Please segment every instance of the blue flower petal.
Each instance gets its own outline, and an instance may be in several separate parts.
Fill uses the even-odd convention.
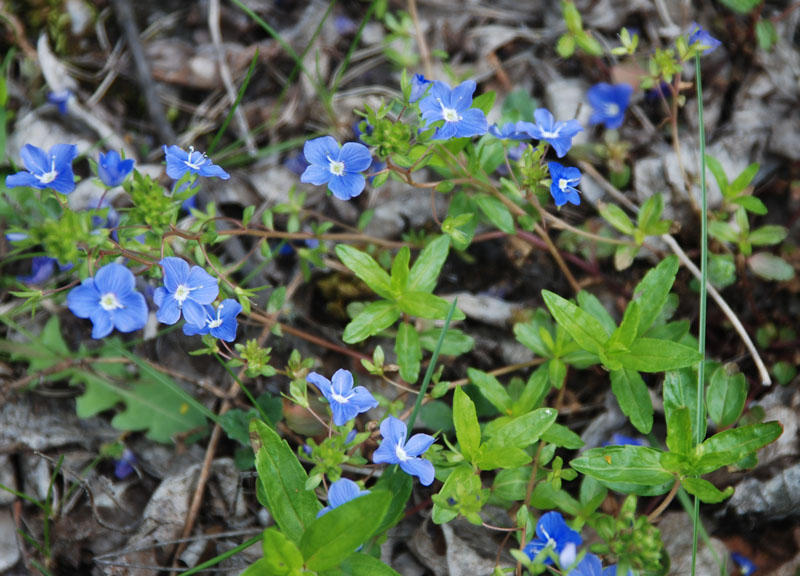
[[[309,163],[327,167],[331,160],[339,161],[340,148],[336,140],[330,136],[324,136],[319,138],[313,139],[305,142],[303,151],[306,159]]]
[[[110,314],[101,307],[98,306],[89,318],[93,322],[92,339],[100,339],[109,335],[113,329],[113,325]]]
[[[19,187],[40,187],[40,183],[37,177],[29,172],[19,172],[15,174],[7,176],[5,182],[6,187],[10,188]]]
[[[404,447],[407,434],[407,425],[402,421],[392,416],[390,416],[383,420],[380,426],[381,433],[384,439],[389,439],[394,446],[400,445]]]
[[[476,108],[472,108],[462,112],[460,120],[455,123],[458,137],[467,137],[478,136],[486,133],[488,129],[488,123],[485,115],[482,110]]]
[[[345,165],[346,172],[360,172],[369,168],[372,163],[372,158],[368,148],[362,144],[351,142],[343,144],[339,158]]]
[[[472,103],[474,93],[477,87],[475,82],[471,80],[467,80],[452,90],[449,107],[453,108],[460,112],[467,110]]]
[[[433,464],[428,460],[420,458],[413,458],[400,462],[400,468],[411,476],[416,476],[420,479],[420,483],[425,486],[432,484],[435,477],[435,472]]]
[[[343,369],[338,369],[331,378],[331,389],[333,393],[344,396],[350,393],[353,387],[353,377],[351,372]]]
[[[162,298],[161,302],[155,302],[159,307],[156,313],[156,316],[159,322],[169,325],[174,325],[179,321],[181,314],[181,308],[174,296],[174,293],[167,291]]]
[[[323,395],[327,398],[331,395],[331,382],[326,378],[320,374],[313,372],[306,375],[306,381],[312,384],[318,388]]]
[[[383,463],[390,464],[396,464],[400,462],[396,455],[396,444],[392,443],[390,440],[384,439],[381,445],[373,453],[372,459],[375,464],[379,464]]]
[[[163,259],[159,263],[163,269],[164,284],[168,292],[174,293],[177,289],[179,285],[186,285],[189,274],[189,264],[177,257],[168,257]]]
[[[331,508],[336,508],[356,498],[361,495],[370,492],[368,491],[362,492],[356,483],[346,478],[342,478],[336,482],[332,483],[328,492],[328,503]]]
[[[209,329],[207,324],[203,326],[199,326],[185,322],[182,328],[185,335],[189,336],[200,335],[204,335],[209,333]],[[208,307],[212,309],[213,313],[213,307]]]
[[[301,182],[316,185],[320,185],[327,184],[333,176],[330,171],[329,167],[312,164],[305,169],[300,178]]]
[[[111,263],[97,270],[94,279],[96,288],[100,295],[108,293],[114,293],[118,299],[127,294],[135,290],[135,279],[133,274],[129,269],[122,265],[117,263]]]
[[[534,118],[538,126],[543,130],[550,132],[554,131],[554,127],[555,121],[554,117],[548,109],[544,108],[537,108],[534,112]]]
[[[51,161],[57,167],[67,166],[71,168],[71,163],[78,155],[78,151],[77,146],[69,144],[56,144],[50,148],[49,154]]]
[[[191,298],[187,298],[183,303],[181,309],[186,322],[200,326],[206,325],[206,318],[204,306],[202,304]]]
[[[199,175],[205,177],[215,177],[219,178],[223,180],[228,180],[231,176],[222,168],[214,164],[209,160],[207,164],[203,165],[198,172]]]
[[[42,149],[36,146],[29,144],[25,144],[20,152],[20,156],[27,170],[32,173],[40,175],[50,171],[51,167],[51,161],[47,153]]]
[[[190,294],[186,301],[192,300],[203,305],[210,304],[216,299],[219,294],[218,280],[209,274],[201,266],[192,266],[187,279],[186,284],[191,290]]]
[[[137,292],[129,293],[121,302],[123,309],[114,310],[110,312],[111,318],[115,328],[120,332],[127,333],[141,329],[145,326],[147,319],[148,311],[145,299],[143,295]]]
[[[378,402],[370,392],[364,386],[357,386],[352,391],[353,394],[349,400],[352,405],[357,407],[359,413],[364,412],[378,406]]]
[[[341,176],[333,176],[328,183],[328,187],[334,195],[341,200],[348,200],[361,194],[365,186],[365,179],[363,175],[359,173],[352,173],[346,172]]]
[[[405,450],[408,455],[414,457],[419,456],[425,452],[435,441],[435,438],[427,434],[418,433],[412,436],[405,445]]]
[[[89,318],[100,306],[100,295],[97,290],[93,278],[85,278],[81,284],[70,291],[67,297],[67,303],[68,307],[73,314],[80,318]]]
[[[358,412],[357,408],[349,403],[341,403],[332,398],[331,398],[329,403],[333,416],[333,421],[336,426],[342,426],[357,416]]]

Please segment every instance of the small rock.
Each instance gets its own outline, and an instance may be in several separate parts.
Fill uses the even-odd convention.
[[[657,526],[661,533],[661,538],[670,557],[671,563],[670,575],[681,576],[691,574],[693,529],[691,516],[683,512],[674,512],[664,514]],[[713,555],[703,540],[698,543],[698,552],[695,573],[701,575],[709,575],[718,573],[717,565]],[[725,543],[716,538],[711,538],[711,542],[718,557],[727,560],[729,556]]]
[[[4,507],[0,509],[0,573],[4,573],[15,566],[20,561],[20,550],[17,541],[17,537],[16,528],[11,511]]]
[[[556,79],[546,84],[544,100],[546,105],[557,121],[564,121],[576,118],[576,113],[578,113],[577,119],[585,129],[579,133],[573,138],[573,145],[586,143],[588,140],[587,129],[592,111],[586,98],[586,94],[589,87],[587,83],[582,80],[571,78],[566,79]]]

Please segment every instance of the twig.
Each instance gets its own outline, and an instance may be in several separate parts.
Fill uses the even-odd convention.
[[[408,0],[408,10],[414,24],[416,37],[419,51],[426,77],[432,80],[433,70],[430,55],[426,40],[422,31],[417,9],[416,0]]]
[[[652,522],[658,518],[666,509],[672,501],[678,492],[681,485],[680,481],[676,479],[670,491],[659,505],[648,517],[648,521]]]
[[[231,72],[225,58],[220,28],[220,0],[210,0],[209,7],[208,25],[212,41],[216,51],[220,76],[222,80],[231,106],[235,105],[238,95],[233,83]],[[257,148],[244,115],[241,107],[237,107],[234,113],[240,138],[244,140],[247,151],[250,156],[256,156]]]

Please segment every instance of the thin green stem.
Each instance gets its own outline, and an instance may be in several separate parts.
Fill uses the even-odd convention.
[[[214,566],[253,545],[262,539],[263,535],[259,534],[236,547],[221,554],[188,570],[181,572],[181,576],[189,576],[205,570],[207,568]]]
[[[219,354],[215,353],[214,356],[239,386],[258,413],[262,420],[268,423],[270,420],[261,406],[252,394],[240,380],[235,373],[225,361],[221,358]]]
[[[706,338],[707,270],[708,247],[707,234],[707,208],[705,150],[705,139],[703,113],[703,96],[701,78],[700,53],[695,56],[700,155],[701,193],[701,260],[700,305],[698,334],[699,350],[701,358],[698,370],[697,391],[697,414],[695,434],[696,445],[702,443],[705,418],[704,395],[704,373]],[[692,576],[695,574],[698,544],[699,500],[695,495],[694,504],[692,561]]]
[[[236,111],[240,104],[254,72],[259,55],[259,51],[257,48],[252,59],[247,73],[240,88],[236,99],[229,112],[213,139],[207,150],[208,155],[212,154],[226,130]]]
[[[436,363],[448,329],[457,305],[457,298],[455,298],[448,312],[445,322],[428,366],[418,395],[412,412],[407,424],[408,430],[411,431],[412,429],[426,393],[427,389],[435,368]]]

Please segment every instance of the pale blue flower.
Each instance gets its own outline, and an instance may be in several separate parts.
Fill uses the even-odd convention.
[[[317,514],[317,519],[333,509],[359,497],[370,493],[370,490],[361,490],[356,483],[346,478],[343,478],[330,485],[328,492],[328,505],[321,509]]]
[[[340,427],[358,415],[378,406],[378,402],[366,388],[362,386],[353,387],[354,382],[351,372],[340,368],[334,374],[331,381],[316,372],[309,373],[306,377],[307,381],[317,387],[328,401],[332,411],[334,424]]]
[[[583,130],[583,128],[578,121],[573,119],[565,121],[556,122],[551,112],[544,108],[539,108],[534,111],[535,124],[528,122],[521,122],[517,123],[517,129],[526,132],[530,137],[548,142],[553,148],[559,158],[563,158],[571,147],[573,137]]]
[[[117,151],[111,150],[106,154],[100,153],[97,166],[99,179],[108,187],[112,188],[120,185],[131,172],[134,166],[134,159],[127,159],[123,160]]]
[[[381,423],[380,428],[383,440],[380,446],[373,454],[373,462],[377,464],[383,463],[392,464],[398,464],[403,471],[410,475],[419,477],[421,483],[426,486],[432,484],[435,472],[433,464],[428,460],[419,457],[436,441],[432,436],[425,434],[416,434],[406,441],[408,430],[406,424],[397,418],[389,416]]]
[[[559,557],[562,567],[568,567],[570,557],[574,563],[576,548],[582,544],[582,536],[567,525],[561,513],[555,511],[544,514],[537,523],[536,530],[536,537],[525,546],[523,551],[532,560],[542,551],[549,548]],[[552,561],[549,557],[542,561],[546,564],[551,564]]]
[[[193,146],[190,146],[188,152],[175,145],[168,146],[164,145],[163,150],[165,154],[167,167],[166,170],[168,176],[175,180],[179,180],[188,172],[194,173],[204,177],[217,177],[224,180],[230,179],[230,175],[220,167],[214,164],[205,154],[195,151]]]
[[[587,93],[587,98],[594,110],[589,120],[590,124],[603,124],[609,129],[617,129],[622,125],[627,107],[628,107],[633,90],[633,86],[626,84],[619,84],[613,85],[606,83],[600,83],[591,87]]]
[[[717,49],[722,43],[718,40],[710,35],[710,33],[701,27],[696,22],[692,22],[689,32],[688,42],[690,46],[696,44],[705,53],[710,53]]]
[[[488,123],[483,110],[471,107],[476,86],[475,81],[467,80],[452,90],[447,84],[439,81],[435,82],[425,98],[421,100],[419,106],[422,113],[422,119],[426,121],[425,129],[429,128],[435,122],[444,121],[444,125],[437,128],[433,139],[444,140],[456,137],[468,137],[482,135],[488,131]]]
[[[420,74],[415,74],[412,79],[410,96],[409,99],[409,103],[414,103],[416,102],[425,95],[432,82]]]
[[[359,143],[349,142],[340,148],[335,139],[329,136],[326,136],[307,141],[304,145],[304,156],[310,164],[301,175],[301,182],[317,185],[327,184],[334,196],[342,200],[348,200],[361,194],[365,186],[365,178],[361,173],[369,168],[372,162],[372,158],[367,147]]]
[[[92,338],[99,339],[111,333],[114,328],[124,333],[132,332],[143,328],[147,320],[148,310],[144,296],[135,290],[135,279],[133,273],[123,265],[116,263],[110,263],[99,269],[93,278],[85,278],[79,286],[72,289],[67,296],[67,306],[78,318],[89,318],[93,324]]]
[[[68,144],[57,144],[51,147],[47,153],[42,149],[27,143],[22,149],[20,155],[27,170],[6,177],[5,183],[8,188],[23,186],[45,189],[49,188],[63,194],[70,194],[75,188],[74,174],[72,167],[72,162],[78,154],[77,146]]]
[[[531,138],[531,136],[520,128],[520,125],[525,123],[519,122],[516,123],[512,122],[508,122],[501,126],[495,124],[489,127],[488,132],[493,136],[499,139],[526,140]]]
[[[576,187],[580,184],[581,175],[579,169],[572,167],[565,167],[555,161],[547,163],[552,181],[550,189],[551,195],[554,198],[557,208],[569,202],[575,205],[580,205],[580,197],[579,192]]]
[[[171,325],[177,323],[180,318],[182,311],[186,321],[199,327],[206,326],[206,311],[204,307],[214,301],[219,294],[218,281],[199,266],[190,267],[185,261],[176,257],[166,257],[160,263],[164,272],[164,286],[158,287],[154,293],[154,301],[159,307],[156,316],[160,322]]]
[[[184,324],[183,329],[184,334],[191,336],[209,334],[214,337],[228,342],[232,342],[236,339],[237,323],[236,317],[242,310],[242,306],[238,301],[231,299],[226,299],[220,303],[216,309],[211,305],[204,305],[205,315],[205,323],[201,326],[195,325],[188,322]]]
[[[60,114],[66,114],[68,109],[68,103],[72,96],[72,92],[69,90],[62,90],[58,91],[52,91],[47,93],[47,100],[56,106]]]

